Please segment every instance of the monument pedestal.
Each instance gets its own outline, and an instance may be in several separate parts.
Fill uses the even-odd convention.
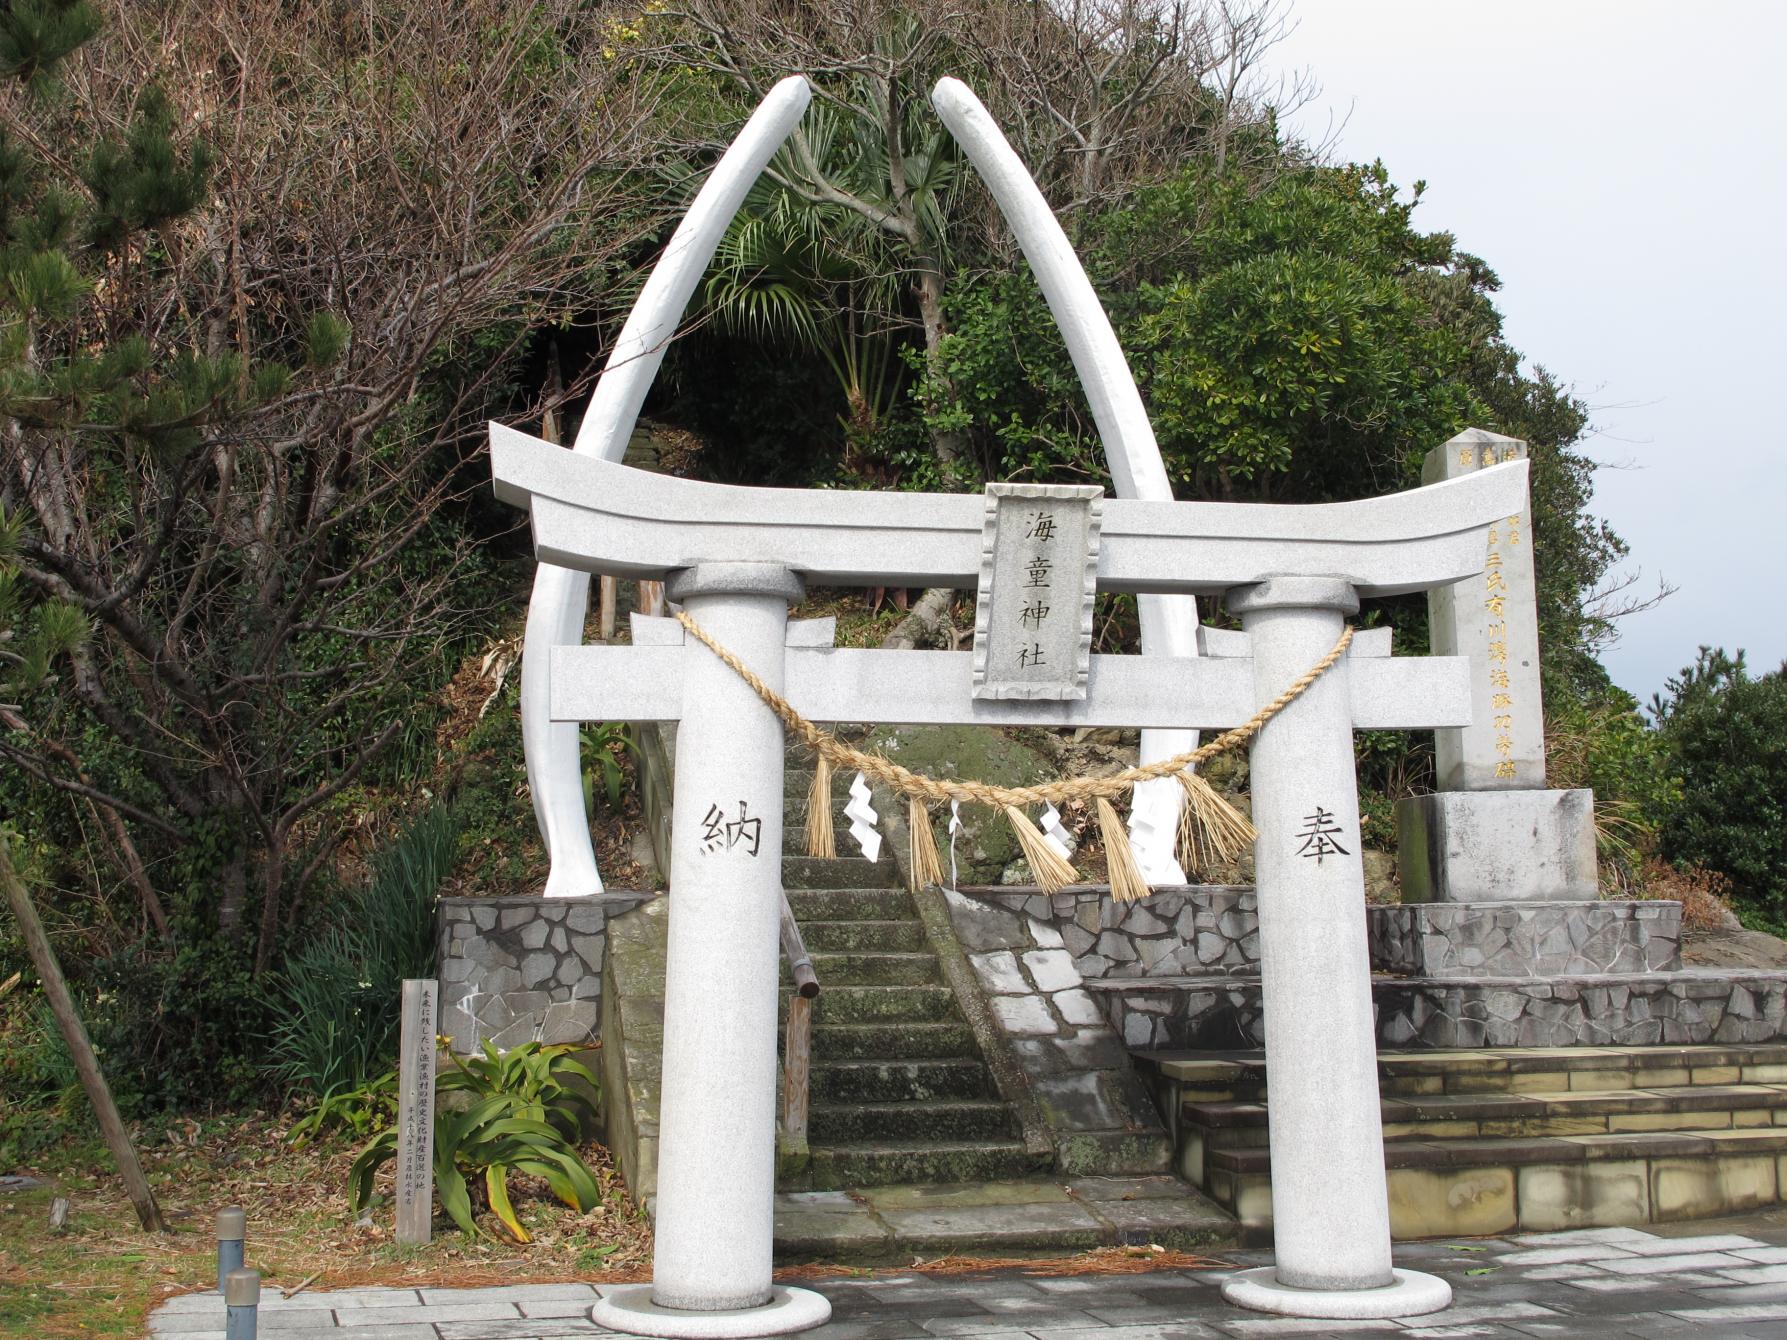
[[[1223,1298],[1237,1306],[1295,1317],[1342,1320],[1370,1320],[1414,1317],[1449,1307],[1453,1297],[1450,1285],[1438,1276],[1392,1267],[1392,1282],[1384,1286],[1361,1289],[1313,1289],[1287,1286],[1277,1278],[1277,1267],[1261,1267],[1239,1273],[1222,1284]]]
[[[1398,853],[1403,903],[1588,902],[1599,897],[1592,790],[1525,790],[1449,791],[1403,799],[1397,805]]]

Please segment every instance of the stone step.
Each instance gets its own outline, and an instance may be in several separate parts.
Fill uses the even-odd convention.
[[[811,1073],[811,1092],[814,1103],[848,1103],[929,1102],[950,1099],[981,1099],[993,1096],[987,1071],[978,1057],[916,1060],[888,1060],[872,1059],[814,1064]]]
[[[965,1100],[946,1102],[887,1102],[836,1104],[815,1103],[809,1110],[808,1139],[813,1144],[853,1143],[922,1138],[953,1141],[1008,1140],[1021,1133],[1007,1104],[994,1100]]]
[[[1471,1094],[1383,1098],[1380,1110],[1385,1141],[1463,1139],[1606,1134],[1646,1131],[1732,1129],[1787,1126],[1787,1085],[1705,1085],[1639,1089],[1520,1094]],[[1200,1131],[1206,1149],[1252,1147],[1266,1144],[1269,1112],[1264,1103],[1244,1101],[1204,1101],[1188,1097],[1181,1105],[1181,1122]]]
[[[1780,1167],[1787,1158],[1787,1127],[1464,1140],[1398,1141],[1384,1145],[1393,1237],[1400,1239],[1637,1225],[1744,1212],[1782,1201]],[[1264,1241],[1271,1226],[1270,1153],[1266,1147],[1208,1151],[1201,1184],[1217,1203],[1237,1215],[1249,1240]]]
[[[933,1259],[944,1256],[1066,1256],[1089,1248],[1150,1242],[1179,1250],[1202,1251],[1236,1242],[1235,1221],[1183,1181],[1169,1176],[1085,1177],[1046,1175],[1020,1179],[948,1184],[875,1186],[859,1190],[783,1192],[776,1197],[775,1255],[778,1263],[801,1260],[906,1267],[916,1258]],[[1198,1326],[1170,1325],[1171,1316],[1157,1307],[1146,1310],[1170,1319],[1165,1331],[1152,1315],[1146,1327],[1130,1327],[1128,1337],[1205,1333]],[[893,1319],[864,1334],[924,1335],[921,1328]],[[952,1318],[948,1329],[970,1331],[1000,1322],[983,1316]],[[1082,1301],[1095,1298],[1104,1281],[1089,1277],[1075,1281]],[[980,1310],[1008,1311],[1013,1300],[988,1293]]]
[[[811,921],[914,920],[916,915],[910,895],[904,888],[834,889],[788,887],[786,893],[791,910],[805,931]]]
[[[1706,1045],[1472,1049],[1468,1050],[1378,1050],[1380,1092],[1388,1097],[1483,1094],[1574,1093],[1712,1085],[1787,1083],[1787,1044]],[[1176,1090],[1181,1100],[1194,1095],[1209,1100],[1262,1100],[1267,1091],[1264,1057],[1259,1051],[1141,1051],[1132,1052],[1138,1065],[1159,1084]]]
[[[818,1024],[813,1031],[812,1053],[816,1060],[880,1059],[897,1057],[904,1059],[945,1058],[976,1055],[976,1043],[972,1032],[965,1023],[948,1021],[921,1023]]]
[[[820,1190],[869,1187],[922,1182],[973,1183],[1021,1177],[1052,1161],[1051,1157],[1031,1155],[1020,1141],[941,1141],[927,1140],[857,1142],[810,1146],[810,1160],[802,1180],[809,1189]]]
[[[921,923],[917,921],[866,920],[846,921],[801,921],[802,936],[810,954],[887,953],[927,953],[930,948]]]
[[[823,991],[815,1002],[814,1019],[816,1024],[888,1022],[896,1021],[929,1022],[950,1020],[955,1014],[954,995],[947,986],[915,986],[844,987]]]
[[[916,985],[937,983],[942,979],[936,955],[929,952],[821,952],[809,944],[813,967],[823,990],[835,987],[875,985]],[[791,979],[785,960],[782,975],[785,984]]]
[[[890,861],[872,863],[859,857],[823,858],[785,854],[783,858],[783,881],[785,889],[879,889],[892,887],[898,878]]]

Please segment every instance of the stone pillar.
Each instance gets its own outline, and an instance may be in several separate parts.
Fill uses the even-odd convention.
[[[1545,762],[1530,504],[1491,527],[1486,538],[1486,567],[1483,574],[1429,592],[1430,642],[1434,655],[1467,655],[1471,663],[1473,722],[1469,727],[1443,728],[1435,732],[1436,772],[1440,791],[1532,790],[1545,787]],[[1526,442],[1471,428],[1431,452],[1424,461],[1423,484],[1434,484],[1527,456]]]
[[[665,993],[660,1134],[653,1284],[610,1292],[591,1312],[595,1322],[622,1332],[661,1336],[758,1336],[807,1329],[829,1317],[829,1303],[809,1290],[771,1288],[784,741],[780,723],[744,680],[692,638],[685,649],[684,696],[678,735]],[[799,579],[776,564],[712,562],[678,573],[668,594],[775,690],[782,688],[788,603],[803,593]]]
[[[1398,805],[1399,857],[1404,902],[1465,902],[1593,900],[1598,888],[1592,792],[1546,790],[1542,702],[1530,504],[1489,527],[1483,574],[1428,593],[1432,652],[1470,658],[1473,724],[1434,732],[1439,795],[1408,798]],[[1528,456],[1525,441],[1470,428],[1427,455],[1422,482],[1437,483]]]
[[[1451,1289],[1439,1278],[1393,1269],[1381,1125],[1347,660],[1343,658],[1261,730],[1250,757],[1258,895],[1259,935],[1268,1081],[1275,1265],[1236,1276],[1224,1285],[1225,1297],[1238,1305],[1293,1315],[1334,1318],[1384,1318],[1416,1315],[1446,1306]],[[1332,648],[1359,602],[1351,584],[1336,578],[1280,578],[1229,592],[1228,609],[1241,617],[1252,646],[1256,702],[1267,703]]]

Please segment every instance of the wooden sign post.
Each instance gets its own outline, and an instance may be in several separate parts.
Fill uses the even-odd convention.
[[[396,1240],[401,1243],[428,1243],[431,1239],[434,1183],[433,1156],[438,982],[432,979],[408,979],[403,982],[399,1075],[398,1146],[396,1164]]]

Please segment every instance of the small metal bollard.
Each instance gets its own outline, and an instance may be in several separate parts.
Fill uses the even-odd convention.
[[[216,1226],[218,1271],[218,1291],[224,1292],[228,1275],[245,1265],[245,1247],[246,1215],[243,1209],[229,1206],[218,1213]]]
[[[225,1340],[255,1340],[257,1327],[257,1315],[260,1290],[260,1273],[254,1269],[239,1268],[229,1272],[224,1281],[223,1292],[226,1309]]]

